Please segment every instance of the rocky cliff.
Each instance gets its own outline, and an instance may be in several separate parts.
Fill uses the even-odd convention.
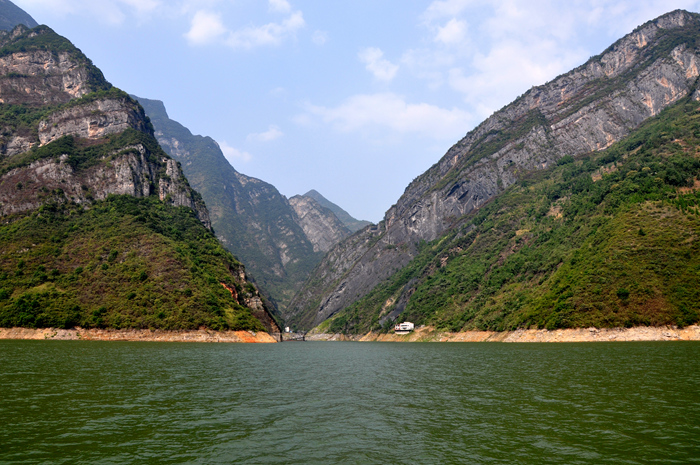
[[[241,329],[279,331],[253,284],[247,278],[243,266],[221,246],[212,233],[208,212],[200,195],[191,188],[179,164],[161,149],[142,107],[122,91],[112,87],[86,57],[67,40],[43,25],[30,30],[21,24],[0,37],[0,327],[62,327],[158,329]]]
[[[137,97],[153,123],[156,136],[161,145],[171,156],[182,164],[185,173],[192,184],[202,195],[211,213],[213,226],[219,238],[226,247],[246,264],[255,280],[276,304],[283,315],[289,302],[323,254],[309,239],[300,225],[297,215],[286,198],[273,186],[261,180],[247,176],[235,170],[226,159],[215,141],[209,137],[194,135],[185,127],[169,118],[162,102]]]
[[[363,220],[359,220],[353,217],[346,211],[336,204],[327,199],[316,190],[311,190],[302,196],[308,197],[314,200],[323,207],[328,209],[353,233],[371,224],[371,222]]]
[[[368,228],[344,241],[331,250],[290,306],[290,313],[307,327],[315,325],[364,296],[380,282],[408,264],[416,255],[421,241],[431,241],[444,235],[465,216],[477,210],[519,180],[524,174],[554,166],[559,160],[605,149],[626,136],[644,121],[687,96],[695,96],[700,56],[696,48],[700,25],[699,15],[678,10],[644,24],[580,67],[541,86],[535,87],[490,117],[453,146],[437,164],[413,181],[377,227]]]
[[[306,236],[312,244],[315,252],[326,252],[341,240],[350,234],[350,230],[345,226],[331,210],[320,205],[317,201],[310,197],[297,195],[289,199],[290,204],[296,214],[298,223],[302,228]]]

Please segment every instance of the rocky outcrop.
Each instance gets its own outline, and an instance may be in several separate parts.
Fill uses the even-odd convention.
[[[289,199],[290,204],[294,210],[298,219],[298,223],[302,228],[307,237],[313,245],[314,252],[326,252],[341,240],[350,234],[350,230],[341,222],[331,210],[323,207],[311,197],[303,196],[294,196]]]
[[[129,98],[125,97],[120,99],[114,98],[106,98],[56,111],[47,118],[39,122],[38,129],[38,136],[41,145],[45,145],[67,135],[71,135],[86,139],[101,139],[110,134],[117,134],[129,129],[134,129],[147,133],[152,130],[147,123],[143,110],[137,103]]]
[[[97,90],[105,90],[111,87],[102,74],[83,54],[68,41],[54,33],[51,29],[45,26],[30,29],[23,25],[18,25],[10,32],[0,32],[0,103],[36,106],[62,104]],[[52,43],[57,50],[47,50],[45,46],[39,45],[40,41]]]
[[[318,202],[321,206],[331,210],[336,217],[353,233],[370,225],[371,222],[363,220],[359,220],[353,217],[346,211],[337,205],[327,199],[317,191],[312,189],[302,196],[308,197]]]
[[[154,159],[153,154],[143,144],[122,148],[119,153],[107,156],[102,162],[85,169],[76,169],[70,165],[67,154],[55,159],[51,158],[38,160],[28,165],[13,169],[0,177],[0,216],[36,209],[48,201],[71,202],[88,205],[95,200],[101,200],[112,194],[145,197],[157,194],[161,200],[176,206],[184,206],[192,209],[205,226],[211,227],[207,210],[202,201],[190,188],[177,162],[168,158]]]
[[[542,86],[536,87],[490,117],[453,146],[440,161],[411,183],[396,204],[389,209],[378,227],[362,231],[332,249],[310,279],[315,285],[305,287],[294,299],[289,311],[307,325],[313,326],[368,293],[373,287],[410,261],[419,241],[431,241],[441,236],[461,217],[474,211],[517,181],[523,173],[546,168],[565,156],[576,156],[606,148],[627,135],[645,120],[682,98],[695,95],[700,61],[700,56],[694,46],[700,19],[698,15],[678,10],[643,25],[582,66]]]

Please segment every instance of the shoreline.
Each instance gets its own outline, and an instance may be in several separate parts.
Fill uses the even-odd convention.
[[[505,342],[510,343],[541,342],[602,342],[625,341],[700,341],[700,326],[692,325],[681,329],[673,326],[656,327],[606,328],[583,328],[550,330],[542,329],[520,329],[512,331],[497,332],[493,331],[468,331],[455,333],[438,331],[432,327],[421,327],[406,335],[370,333],[363,335],[350,336],[339,334],[318,333],[306,335],[306,341],[347,341],[370,342]]]
[[[277,343],[276,339],[268,333],[247,331],[216,331],[203,329],[174,331],[162,330],[144,330],[130,329],[126,330],[106,329],[88,329],[76,328],[68,329],[46,328],[36,329],[15,327],[17,328],[0,328],[0,339],[47,340],[120,341],[178,342],[205,342],[236,343]]]

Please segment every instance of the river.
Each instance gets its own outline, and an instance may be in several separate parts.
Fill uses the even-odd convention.
[[[279,344],[213,344],[187,343],[48,341],[0,341],[0,464],[129,464],[133,463],[252,464],[596,464],[700,463],[700,342],[563,343],[559,344],[294,342]]]

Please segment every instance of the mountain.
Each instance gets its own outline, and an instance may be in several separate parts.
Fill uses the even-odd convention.
[[[695,175],[694,138],[686,133],[674,142],[675,116],[661,125],[657,147],[648,147],[637,131],[648,120],[674,105],[678,121],[690,126],[698,97],[700,16],[678,10],[644,24],[583,65],[541,86],[535,87],[493,115],[455,144],[440,161],[411,183],[380,224],[353,235],[331,250],[289,307],[293,322],[308,329],[333,316],[332,329],[353,332],[376,330],[402,315],[421,322],[459,328],[557,327],[582,325],[653,324],[693,321],[697,305],[692,302],[693,291],[686,280],[695,245],[674,244],[668,269],[657,263],[642,272],[627,260],[642,248],[682,237],[692,241],[695,224],[685,213],[677,215],[677,203],[687,213],[691,194],[684,191]],[[595,269],[580,265],[582,259],[606,263],[607,279],[583,290],[573,277],[577,273],[595,273]],[[646,234],[647,228],[638,218],[645,218],[655,234]],[[640,232],[633,242],[622,231]],[[611,317],[624,306],[627,316]],[[676,253],[692,255],[678,263]],[[637,147],[615,142],[636,140]],[[660,183],[656,187],[640,190],[650,182]],[[585,300],[592,293],[606,298]],[[662,198],[671,203],[654,204]],[[658,219],[672,218],[668,225]],[[668,270],[668,279],[658,276]],[[561,275],[566,268],[573,275]]]
[[[155,127],[155,135],[166,152],[182,164],[184,172],[192,184],[202,195],[211,213],[212,224],[220,240],[233,254],[244,262],[259,285],[279,307],[283,315],[286,306],[322,257],[322,253],[307,237],[290,203],[274,186],[236,171],[225,158],[217,143],[209,137],[194,135],[179,123],[170,119],[162,102],[137,97]]]
[[[289,199],[289,204],[293,208],[297,218],[297,222],[302,228],[306,236],[312,244],[315,252],[326,252],[346,236],[350,235],[351,232],[331,210],[323,206],[311,197],[298,195]]]
[[[254,285],[247,280],[242,264],[224,250],[211,231],[209,215],[200,195],[192,190],[179,165],[160,148],[142,107],[127,94],[108,83],[100,70],[71,43],[44,25],[32,29],[20,24],[9,32],[0,32],[0,320],[0,326],[145,328],[186,329],[190,328],[277,330]]]
[[[21,24],[30,28],[38,27],[38,24],[31,16],[8,0],[0,0],[0,30],[9,31],[13,29],[17,25]]]
[[[373,223],[363,220],[357,220],[339,206],[328,200],[325,197],[315,190],[311,190],[302,196],[308,197],[314,200],[319,204],[333,212],[338,219],[353,233]]]

